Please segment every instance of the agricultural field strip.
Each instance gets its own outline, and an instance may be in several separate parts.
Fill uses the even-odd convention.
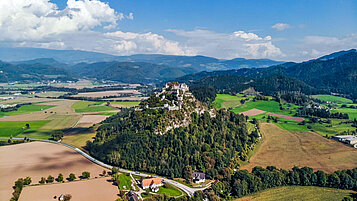
[[[96,164],[111,170],[114,167],[112,166],[104,163],[92,157],[78,148],[75,147],[68,144],[51,140],[29,138],[29,140],[36,141],[51,143],[53,143],[65,146],[77,152],[92,162]],[[184,192],[190,196],[191,196],[197,191],[202,191],[210,187],[211,186],[208,186],[200,188],[191,188],[185,185],[175,181],[168,179],[164,178],[163,181],[171,184],[179,188],[184,191]],[[128,173],[134,175],[142,177],[151,177],[151,175],[136,172],[120,168],[119,167],[119,171],[124,173]],[[13,138],[11,139],[19,140],[23,140],[23,138]],[[11,138],[5,137],[0,137],[0,139],[9,139]]]

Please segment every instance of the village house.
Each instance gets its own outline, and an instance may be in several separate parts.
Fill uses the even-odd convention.
[[[205,182],[205,174],[201,172],[193,172],[192,174],[192,178],[194,183],[201,183]]]
[[[160,186],[164,186],[163,185],[161,178],[157,177],[155,178],[143,179],[141,183],[143,189],[148,189],[149,187],[151,191],[156,192],[158,191]]]

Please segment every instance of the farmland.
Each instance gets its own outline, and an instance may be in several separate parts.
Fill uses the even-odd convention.
[[[83,102],[78,102],[73,104],[72,107],[75,111],[77,113],[93,112],[108,111],[116,110],[111,107],[102,105],[105,102],[97,102],[85,101],[81,101]]]
[[[351,191],[335,189],[318,187],[306,186],[290,186],[288,187],[281,187],[270,189],[260,192],[241,198],[234,200],[237,201],[262,201],[260,200],[269,201],[291,201],[296,200],[307,201],[311,200],[318,201],[323,201],[327,200],[332,201],[341,201],[345,196],[350,196],[356,192]]]
[[[322,170],[328,172],[332,172],[338,170],[353,168],[357,166],[357,150],[336,141],[327,139],[313,132],[299,131],[286,131],[273,124],[263,123],[261,125],[261,130],[264,137],[263,143],[250,160],[249,164],[242,168],[250,170],[256,166],[260,166],[265,167],[271,165],[275,166],[279,168],[290,169],[294,166],[308,166],[313,168],[316,170]]]
[[[136,90],[116,90],[114,91],[107,91],[93,92],[79,93],[75,95],[72,96],[75,97],[89,97],[98,98],[102,98],[110,96],[119,96],[127,94],[131,94],[138,95],[141,93]]]
[[[30,105],[24,105],[19,107],[16,111],[4,112],[0,112],[0,117],[9,116],[11,116],[16,115],[29,113],[36,112],[48,109],[53,107],[54,106],[46,105],[38,105],[32,104]]]
[[[84,171],[88,171],[91,173],[91,177],[96,177],[102,172],[103,168],[91,162],[76,152],[66,147],[60,145],[40,142],[32,142],[15,145],[0,147],[0,161],[6,161],[6,163],[0,163],[0,200],[9,200],[11,196],[13,183],[19,178],[30,176],[34,184],[38,183],[41,177],[46,177],[49,175],[56,176],[61,172],[66,178],[71,172],[78,176]],[[61,184],[49,185],[59,187]],[[31,199],[35,201],[39,199]],[[105,185],[102,186],[105,190]],[[28,187],[29,189],[33,187]],[[52,195],[51,199],[53,199]]]
[[[344,104],[353,103],[353,101],[349,99],[341,97],[330,95],[314,95],[313,97],[323,101],[337,103]]]
[[[253,97],[251,96],[247,96],[239,94],[235,96],[226,94],[217,94],[215,101],[213,103],[216,108],[227,108],[225,109],[232,108],[236,107],[240,105],[241,105],[241,100],[247,99],[251,99]]]
[[[121,107],[125,108],[138,106],[140,103],[139,101],[133,101],[131,102],[111,102],[111,105],[115,107]]]
[[[35,132],[44,125],[50,121],[0,121],[0,137],[11,137],[9,136],[15,137],[21,134],[25,136],[28,134]],[[26,128],[26,124],[28,124],[31,126],[28,128]]]
[[[108,181],[107,182],[108,178],[97,178],[99,179],[94,179],[82,181],[77,181],[68,183],[58,184],[45,185],[25,187],[22,192],[19,201],[35,200],[48,201],[54,201],[53,196],[59,196],[62,194],[72,194],[72,200],[84,200],[88,201],[109,200],[115,200],[118,198],[117,194],[119,193],[118,188]]]

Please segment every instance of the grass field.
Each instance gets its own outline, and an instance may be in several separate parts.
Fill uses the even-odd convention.
[[[7,116],[11,116],[16,115],[29,113],[34,112],[45,110],[51,108],[55,106],[45,105],[37,105],[31,104],[33,105],[24,105],[20,107],[19,107],[17,111],[4,112],[0,112],[0,117]]]
[[[99,112],[101,113],[97,113],[97,115],[110,116],[117,114],[117,112]]]
[[[289,112],[287,111],[280,110],[280,107],[278,102],[274,101],[251,101],[244,103],[244,104],[237,107],[232,110],[234,113],[238,113],[245,112],[254,108],[269,112],[274,113],[280,114],[289,115]]]
[[[132,190],[132,185],[131,187],[132,182],[131,181],[131,177],[126,175],[126,174],[123,173],[119,175],[120,184],[119,186],[120,190]]]
[[[330,95],[314,95],[313,97],[323,101],[326,101],[334,103],[339,103],[344,104],[353,103],[353,101],[349,99],[341,97]]]
[[[237,201],[298,201],[327,201],[325,200],[332,201],[341,201],[344,197],[353,195],[351,191],[336,189],[318,187],[306,186],[291,186],[287,187],[281,187],[270,189],[260,192],[255,193],[251,195],[241,198],[234,200]]]
[[[251,96],[245,96],[241,94],[236,95],[236,96],[225,94],[217,94],[215,101],[213,103],[216,108],[233,108],[239,105],[241,105],[241,103],[240,101],[244,99],[250,99],[253,97]]]
[[[43,121],[0,121],[0,137],[8,137],[12,136],[15,137],[22,133],[24,135],[29,134],[35,132],[41,127],[50,121]],[[27,122],[30,126],[30,128],[28,129],[24,129]]]
[[[159,189],[158,193],[165,194],[171,197],[175,197],[183,195],[182,194],[182,192],[175,187],[169,184],[165,184],[164,186],[159,187]]]
[[[349,108],[339,108],[341,109],[336,109],[332,110],[333,113],[337,112],[346,113],[349,115],[349,119],[353,120],[356,119],[357,119],[357,109]]]
[[[79,148],[83,148],[88,140],[93,140],[93,137],[96,135],[94,129],[89,129],[86,132],[72,135],[68,135],[64,136],[63,140],[61,141],[63,142]]]
[[[275,166],[279,168],[290,169],[296,165],[300,167],[307,166],[314,168],[316,170],[322,170],[328,172],[339,170],[355,168],[357,165],[357,149],[352,148],[334,140],[325,138],[313,132],[299,131],[286,131],[273,124],[263,123],[261,125],[261,130],[264,140],[262,144],[250,160],[250,163],[242,167],[249,170],[256,166],[260,166],[265,167],[271,165]]]
[[[138,106],[140,103],[139,101],[135,101],[131,102],[111,102],[111,105],[115,107],[124,107],[122,108],[134,107]]]
[[[104,103],[102,102],[95,102],[87,101],[83,101],[81,102],[77,102],[72,105],[72,107],[75,111],[75,112],[79,113],[92,112],[109,111],[115,110],[114,109],[114,108],[107,106],[98,106]]]

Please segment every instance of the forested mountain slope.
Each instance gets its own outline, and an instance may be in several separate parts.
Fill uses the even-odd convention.
[[[88,143],[87,148],[92,155],[99,159],[120,167],[129,169],[149,172],[172,177],[182,177],[186,178],[190,177],[189,172],[193,170],[205,172],[211,178],[216,178],[229,173],[232,168],[236,168],[238,160],[246,160],[247,156],[247,150],[254,145],[258,137],[258,131],[248,132],[246,118],[242,115],[235,114],[225,110],[218,110],[210,109],[204,104],[189,96],[183,98],[183,105],[179,110],[153,109],[153,107],[162,107],[165,103],[169,103],[177,101],[175,91],[166,90],[164,100],[162,94],[158,97],[155,95],[151,96],[149,100],[141,104],[142,110],[127,109],[107,119],[99,129],[93,143]],[[175,125],[171,125],[174,120]]]

